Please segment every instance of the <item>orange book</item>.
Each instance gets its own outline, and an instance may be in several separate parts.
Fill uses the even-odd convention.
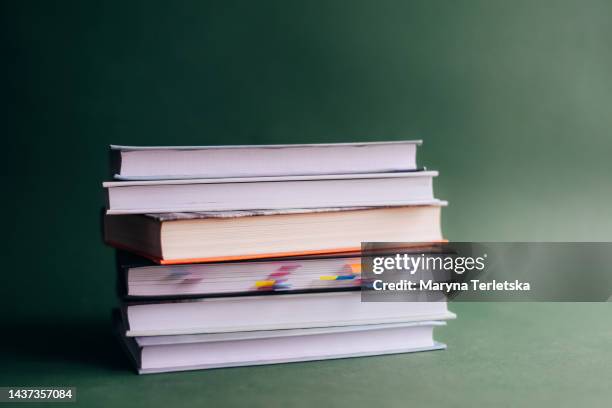
[[[226,261],[355,252],[360,251],[362,242],[434,242],[443,240],[440,225],[440,209],[444,202],[431,205],[369,208],[300,210],[280,211],[238,211],[203,213],[173,213],[138,215],[104,215],[104,237],[108,244],[146,257],[160,264],[177,264]]]

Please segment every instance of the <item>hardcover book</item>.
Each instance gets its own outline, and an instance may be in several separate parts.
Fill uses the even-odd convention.
[[[331,207],[385,206],[426,204],[434,202],[433,189],[433,179],[438,173],[433,171],[413,172],[293,176],[200,179],[103,182],[107,194],[108,214],[131,214],[206,211],[312,208]]]
[[[356,209],[320,209],[316,210],[217,212],[132,215],[104,215],[104,237],[108,244],[140,254],[160,264],[178,264],[278,257],[359,251],[363,242],[387,241],[392,242],[428,242],[443,240],[440,225],[440,209],[444,202],[437,202],[437,205]]]
[[[126,351],[140,374],[255,365],[283,363],[414,352],[443,349],[447,346],[433,340],[433,329],[446,323],[439,321],[431,321],[318,328],[187,335],[138,337],[126,337],[120,319],[115,319],[117,331]]]
[[[154,146],[148,147],[111,145],[111,171],[114,178],[122,180],[173,179],[200,178],[285,176],[388,172],[416,170],[416,150],[421,141],[393,141],[387,142],[276,145],[234,146]]]
[[[345,292],[316,293],[308,294],[281,294],[270,296],[249,296],[149,302],[129,302],[123,304],[122,310],[127,337],[249,331],[264,330],[279,330],[314,327],[324,327],[434,320],[444,320],[455,316],[447,310],[446,301],[428,302],[426,294],[414,293],[412,302],[361,302],[361,292]]]

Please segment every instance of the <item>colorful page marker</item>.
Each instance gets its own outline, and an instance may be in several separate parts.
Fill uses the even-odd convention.
[[[295,270],[296,269],[301,267],[301,265],[297,264],[294,264],[290,265],[284,265],[280,267],[277,271],[278,272],[285,272],[289,273]]]
[[[348,265],[350,269],[353,274],[361,274],[361,263],[353,263],[355,264],[350,264]]]
[[[260,281],[256,281],[254,285],[258,288],[273,287],[276,282],[276,280],[264,280]]]
[[[329,275],[327,276],[320,276],[319,279],[322,280],[351,280],[356,278],[356,275]]]

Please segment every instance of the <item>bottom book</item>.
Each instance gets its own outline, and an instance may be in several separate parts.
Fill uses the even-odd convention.
[[[124,346],[140,374],[242,366],[271,364],[403,353],[443,349],[447,346],[433,341],[433,328],[446,324],[441,321],[429,321],[332,327],[277,330],[161,336],[126,337],[122,319],[116,315],[115,320],[116,330]]]

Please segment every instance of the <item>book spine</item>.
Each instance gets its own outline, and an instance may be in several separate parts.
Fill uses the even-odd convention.
[[[128,269],[130,268],[123,264],[121,255],[119,251],[115,251],[115,257],[116,279],[116,292],[119,299],[123,299],[128,297]]]
[[[109,152],[109,168],[110,172],[109,176],[112,180],[115,175],[121,175],[122,158],[122,154],[120,150],[110,149]]]

